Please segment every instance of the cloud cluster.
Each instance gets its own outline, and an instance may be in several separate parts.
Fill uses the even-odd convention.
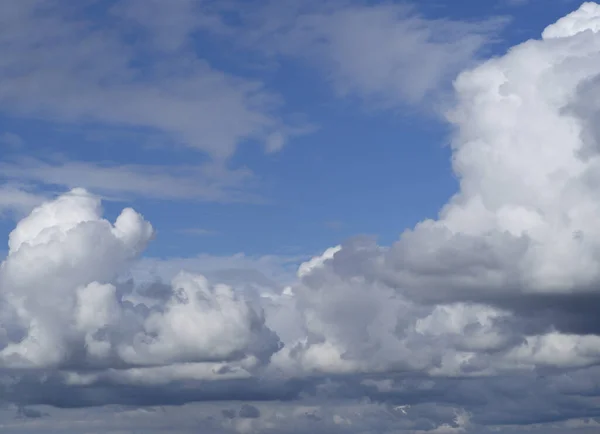
[[[394,429],[413,433],[512,432],[514,425],[561,432],[598,429],[600,386],[600,326],[595,309],[600,301],[600,231],[594,228],[600,205],[597,193],[600,158],[597,123],[600,68],[600,7],[588,2],[581,9],[547,28],[541,40],[531,40],[460,75],[455,83],[457,103],[447,118],[455,127],[452,143],[454,169],[461,187],[435,220],[423,221],[388,248],[364,238],[354,239],[302,264],[294,281],[254,286],[213,284],[206,277],[182,271],[169,284],[159,281],[137,285],[122,278],[153,235],[152,227],[136,212],[126,208],[113,224],[102,218],[98,198],[79,188],[39,207],[17,225],[9,239],[10,251],[0,270],[0,396],[19,405],[48,404],[66,407],[111,404],[160,405],[207,401],[291,401],[312,403],[298,414],[246,402],[234,409],[221,408],[205,421],[227,432],[285,432],[285,417],[296,421],[293,432],[311,431],[313,421],[333,432],[385,432]],[[345,409],[328,412],[336,400],[344,401]],[[355,410],[348,402],[368,401]]]
[[[9,252],[0,272],[3,304],[0,365],[6,368],[44,368],[63,369],[68,366],[78,370],[94,367],[161,365],[179,362],[200,362],[259,358],[279,345],[276,336],[264,327],[264,319],[228,287],[221,285],[212,286],[202,277],[183,274],[174,279],[172,292],[159,307],[142,309],[127,299],[114,283],[117,276],[139,255],[153,235],[153,229],[141,216],[131,209],[125,209],[113,224],[101,218],[99,199],[82,190],[76,189],[54,201],[43,204],[18,223],[9,239]]]
[[[375,370],[401,369],[420,370],[437,375],[470,375],[495,374],[515,369],[533,369],[539,367],[570,368],[594,365],[600,361],[600,341],[594,312],[582,309],[573,319],[573,307],[598,300],[600,233],[594,228],[600,205],[596,191],[599,159],[595,128],[597,109],[594,97],[599,69],[597,22],[599,14],[598,5],[586,2],[581,9],[545,29],[544,38],[515,46],[507,54],[460,74],[455,84],[458,104],[447,116],[456,128],[452,143],[454,169],[460,181],[460,190],[442,210],[439,219],[423,221],[388,249],[362,240],[344,247],[321,269],[303,278],[298,293],[306,299],[309,331],[317,334],[316,342],[300,353],[309,355],[319,347],[329,362],[340,359],[338,369]]]

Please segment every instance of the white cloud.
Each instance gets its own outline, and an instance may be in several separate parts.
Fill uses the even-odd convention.
[[[219,361],[232,360],[249,351],[260,357],[265,350],[268,356],[277,349],[278,341],[275,334],[264,328],[264,319],[253,310],[251,306],[236,295],[231,287],[224,285],[211,286],[204,277],[181,273],[173,281],[174,294],[167,303],[163,312],[152,313],[144,321],[144,331],[134,337],[134,345],[123,347],[120,352],[125,362],[135,365],[169,364],[175,362],[206,361]],[[256,362],[252,360],[248,362],[251,366]]]
[[[594,351],[597,336],[581,336],[556,329],[567,326],[560,320],[580,297],[598,296],[600,247],[600,234],[594,224],[600,210],[597,192],[598,148],[592,129],[599,111],[595,97],[599,74],[598,33],[578,31],[569,36],[530,41],[459,76],[456,82],[457,106],[448,116],[456,128],[453,140],[453,166],[460,180],[460,191],[443,209],[438,220],[426,220],[407,232],[390,248],[382,248],[371,243],[348,244],[302,280],[303,284],[295,288],[304,326],[312,339],[289,351],[301,365],[310,359],[311,369],[372,371],[400,369],[423,370],[434,376],[481,375],[546,366],[575,368],[598,363],[600,355]],[[554,26],[580,29],[592,22],[588,13],[570,15],[568,23]],[[541,317],[535,308],[551,300],[556,317]],[[535,331],[516,312],[535,315]],[[430,310],[426,304],[445,303]],[[518,307],[531,298],[530,307]],[[587,3],[581,9],[588,12],[592,7]],[[314,359],[317,351],[324,359]]]
[[[573,36],[581,32],[590,30],[595,33],[600,31],[600,5],[593,2],[584,2],[578,10],[560,19],[554,24],[549,26],[544,30],[543,35],[545,39],[565,37]]]
[[[71,345],[77,345],[79,337],[72,328],[72,321],[81,316],[77,312],[77,299],[83,297],[93,301],[93,282],[109,283],[121,269],[142,250],[153,234],[152,227],[131,209],[125,209],[113,225],[99,217],[100,207],[99,201],[82,190],[74,190],[56,201],[44,204],[33,211],[31,215],[21,220],[9,238],[9,253],[0,271],[1,296],[6,309],[16,317],[16,325],[24,335],[21,340],[4,342],[0,351],[0,366],[49,366],[64,363],[72,356]],[[102,296],[94,299],[103,303],[111,301]]]
[[[297,275],[300,278],[311,273],[314,270],[323,266],[326,261],[333,259],[334,255],[341,250],[341,246],[336,246],[326,250],[322,255],[316,256],[305,262],[300,265]]]
[[[590,32],[563,38],[531,41],[513,48],[509,53],[462,74],[455,82],[459,103],[448,118],[457,127],[453,143],[453,167],[460,179],[461,190],[443,210],[438,221],[425,221],[400,241],[397,251],[428,245],[430,258],[455,252],[454,259],[447,257],[447,265],[453,265],[456,278],[463,261],[477,279],[468,284],[486,285],[489,291],[506,291],[508,286],[517,291],[542,293],[584,291],[598,279],[595,266],[600,237],[593,224],[600,205],[594,192],[594,173],[598,164],[594,144],[587,142],[583,133],[589,120],[574,113],[573,107],[587,98],[583,90],[600,72],[597,61],[598,36]],[[459,277],[466,283],[467,275]]]
[[[141,317],[125,306],[113,283],[124,267],[140,253],[153,235],[152,227],[131,209],[125,209],[113,224],[101,218],[99,200],[80,188],[37,208],[17,225],[9,240],[9,253],[2,267],[0,278],[5,309],[16,318],[16,324],[25,336],[17,341],[4,342],[0,351],[0,366],[7,367],[35,366],[41,368],[71,364],[81,366],[111,363],[115,358],[128,365],[158,365],[176,362],[228,361],[250,357],[249,365],[257,364],[277,348],[277,337],[264,326],[264,318],[226,285],[211,286],[203,277],[181,274],[173,280],[173,293],[165,302],[161,311],[153,311]]]

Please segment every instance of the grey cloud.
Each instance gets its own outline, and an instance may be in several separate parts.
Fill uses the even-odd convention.
[[[224,418],[228,419],[232,419],[236,417],[236,413],[235,410],[230,409],[226,409],[221,411]]]
[[[18,407],[17,413],[17,417],[22,418],[31,418],[35,419],[42,418],[48,416],[48,414],[34,408],[22,407]]]
[[[503,434],[514,432],[546,432],[561,434],[568,432],[591,433],[595,423],[593,418],[583,418],[567,423],[551,423],[534,425],[527,430],[516,427],[493,427],[489,429],[471,423],[465,415],[455,408],[447,406],[423,406],[411,407],[404,413],[382,405],[355,401],[322,403],[308,402],[303,405],[284,403],[253,403],[261,412],[261,417],[256,419],[246,419],[232,418],[227,408],[236,403],[192,405],[178,407],[144,408],[128,407],[124,408],[86,409],[51,411],[53,417],[45,422],[43,427],[30,420],[24,427],[31,432],[51,432],[61,426],[73,426],[76,433],[81,427],[75,422],[84,420],[86,425],[81,431],[93,429],[106,432],[143,429],[147,432],[171,432],[186,433],[201,430],[218,433],[251,432],[278,432],[300,434],[322,429],[334,433],[387,433],[398,432],[423,433],[427,432],[438,433],[460,432],[478,434],[497,432]],[[5,424],[2,428],[11,433],[10,427]]]
[[[257,408],[251,405],[247,404],[243,404],[239,411],[239,417],[244,418],[248,418],[252,419],[259,418],[260,416],[260,410]]]

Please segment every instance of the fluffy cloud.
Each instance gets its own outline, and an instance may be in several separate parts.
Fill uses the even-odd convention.
[[[99,199],[80,189],[76,189],[52,202],[45,203],[20,222],[9,237],[9,252],[0,272],[4,315],[11,318],[3,321],[3,342],[0,354],[0,365],[10,368],[27,367],[52,368],[125,365],[162,365],[179,361],[193,362],[233,360],[248,357],[264,357],[262,353],[277,350],[277,338],[264,327],[264,319],[225,285],[210,286],[202,277],[180,274],[173,282],[173,291],[160,308],[139,312],[115,286],[117,276],[139,255],[153,235],[152,227],[132,209],[125,209],[113,224],[101,218]]]
[[[460,180],[460,192],[442,209],[439,220],[422,222],[413,230],[406,232],[384,257],[385,265],[373,264],[373,273],[384,275],[387,281],[418,298],[456,300],[464,299],[511,303],[505,298],[527,296],[546,298],[569,294],[574,297],[594,295],[599,276],[597,270],[600,236],[594,225],[600,204],[595,193],[598,158],[593,119],[597,111],[591,99],[598,74],[598,37],[590,15],[596,8],[596,4],[584,4],[581,9],[545,30],[545,39],[526,42],[511,49],[505,56],[494,59],[460,75],[455,85],[459,105],[447,116],[456,128],[453,142],[453,166]]]
[[[455,82],[458,104],[447,116],[456,129],[452,143],[454,169],[460,180],[460,190],[443,209],[438,220],[423,221],[388,249],[364,242],[346,245],[323,267],[304,280],[310,325],[316,326],[322,343],[307,346],[306,355],[321,345],[357,369],[381,369],[380,362],[388,369],[395,365],[411,369],[410,361],[434,375],[469,375],[540,366],[569,367],[587,366],[599,362],[598,339],[595,335],[577,335],[562,318],[570,315],[570,304],[582,299],[598,299],[600,236],[594,222],[600,210],[596,190],[598,155],[594,132],[595,104],[592,99],[598,75],[597,5],[589,3],[547,29],[542,40],[530,41],[459,76]],[[361,355],[359,341],[375,345]],[[441,303],[429,313],[421,311],[428,305]],[[535,324],[522,314],[526,311],[536,318]],[[556,316],[542,314],[549,308]],[[382,355],[386,353],[394,355],[389,361]],[[582,310],[581,315],[596,315]]]
[[[170,284],[154,281],[140,286],[122,280],[153,235],[152,227],[136,212],[127,208],[113,224],[102,218],[98,198],[77,189],[35,209],[9,236],[9,253],[0,270],[0,397],[23,408],[43,404],[67,407],[119,404],[150,406],[207,401],[210,408],[197,426],[182,426],[181,433],[200,428],[226,432],[310,432],[318,426],[329,432],[500,433],[529,429],[555,433],[598,430],[600,385],[600,327],[595,310],[599,299],[600,232],[594,228],[600,205],[597,195],[598,145],[597,113],[600,40],[596,20],[600,15],[595,4],[587,3],[578,11],[547,28],[542,39],[529,41],[460,75],[455,83],[457,103],[447,116],[455,128],[452,142],[454,167],[461,188],[435,219],[421,222],[388,248],[364,238],[353,239],[301,264],[295,278],[257,279],[253,286],[213,284],[206,277],[188,272],[176,273],[160,260],[153,265],[175,276]],[[197,260],[176,260],[184,268],[194,267]]]

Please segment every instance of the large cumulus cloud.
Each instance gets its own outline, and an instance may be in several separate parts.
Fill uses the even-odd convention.
[[[359,302],[365,312],[379,299],[381,304],[363,330],[375,331],[370,343],[377,343],[377,352],[370,349],[363,354],[372,362],[385,350],[394,356],[388,361],[395,364],[402,360],[403,346],[411,344],[410,361],[420,354],[432,363],[430,372],[464,374],[499,372],[520,367],[576,367],[592,365],[600,361],[600,346],[595,309],[584,307],[598,304],[600,237],[596,222],[600,209],[598,194],[597,100],[595,91],[600,71],[599,5],[586,2],[579,10],[545,29],[543,39],[530,41],[512,48],[508,53],[461,74],[455,82],[457,105],[447,116],[455,128],[453,140],[453,167],[460,181],[460,190],[443,209],[438,219],[424,221],[402,235],[399,241],[388,249],[366,242],[352,243],[342,249],[317,275],[303,280],[303,287],[310,291],[322,291],[335,300],[337,312],[354,301],[353,286],[369,291],[368,302]],[[357,318],[351,315],[343,328],[335,315],[320,308],[319,322],[332,324],[346,333]],[[341,353],[357,350],[353,341],[344,343]],[[346,285],[337,298],[333,295],[341,280]],[[320,329],[339,338],[327,324]],[[428,305],[434,310],[424,314],[422,309]],[[314,305],[321,303],[324,297],[315,297]],[[389,339],[377,342],[390,330]],[[390,318],[385,326],[380,325],[384,317]]]
[[[0,270],[0,366],[4,399],[21,405],[48,404],[68,407],[107,404],[157,405],[215,400],[309,400],[322,410],[325,400],[367,400],[400,428],[412,432],[484,432],[513,424],[568,423],[593,430],[597,419],[600,376],[600,324],[595,311],[600,302],[600,231],[596,222],[600,212],[600,134],[597,126],[600,85],[600,6],[586,2],[579,10],[545,29],[542,39],[529,41],[460,75],[455,82],[456,105],[447,115],[453,126],[453,166],[461,187],[435,220],[427,220],[404,232],[393,246],[382,246],[362,237],[330,249],[299,267],[296,281],[280,284],[227,286],[184,271],[169,283],[131,284],[120,279],[153,236],[152,227],[136,212],[127,208],[113,224],[102,218],[98,198],[82,190],[75,190],[39,207],[17,225],[9,239],[10,251]],[[282,429],[271,411],[248,405],[241,410],[221,412],[224,428],[246,432]],[[327,422],[341,432],[358,423],[358,413],[346,412]],[[318,410],[305,411],[309,420],[323,420]]]
[[[312,275],[304,275],[297,291],[309,329],[319,328],[317,342],[304,345],[306,358],[318,348],[329,352],[328,363],[340,356],[339,370],[352,366],[360,370],[418,367],[440,374],[494,373],[519,368],[584,366],[596,363],[600,357],[597,320],[594,307],[598,302],[600,235],[595,223],[600,211],[597,191],[598,149],[596,88],[600,72],[599,5],[586,2],[579,10],[545,29],[542,40],[533,40],[512,48],[508,53],[461,74],[455,84],[457,102],[447,118],[455,127],[452,143],[454,170],[460,181],[460,190],[442,210],[437,220],[427,220],[404,232],[398,242],[386,249],[364,239],[348,243]]]
[[[264,317],[225,285],[211,285],[202,277],[182,273],[174,279],[172,289],[161,305],[136,303],[129,300],[127,291],[119,290],[117,278],[144,248],[153,235],[153,227],[132,209],[125,209],[113,224],[101,218],[100,200],[82,189],[76,189],[37,208],[19,223],[9,238],[9,253],[0,270],[0,278],[3,312],[0,366],[7,368],[71,369],[76,371],[88,368],[169,364],[179,362],[197,362],[247,359],[250,365],[258,363],[260,357],[278,348],[277,337],[264,326]]]

